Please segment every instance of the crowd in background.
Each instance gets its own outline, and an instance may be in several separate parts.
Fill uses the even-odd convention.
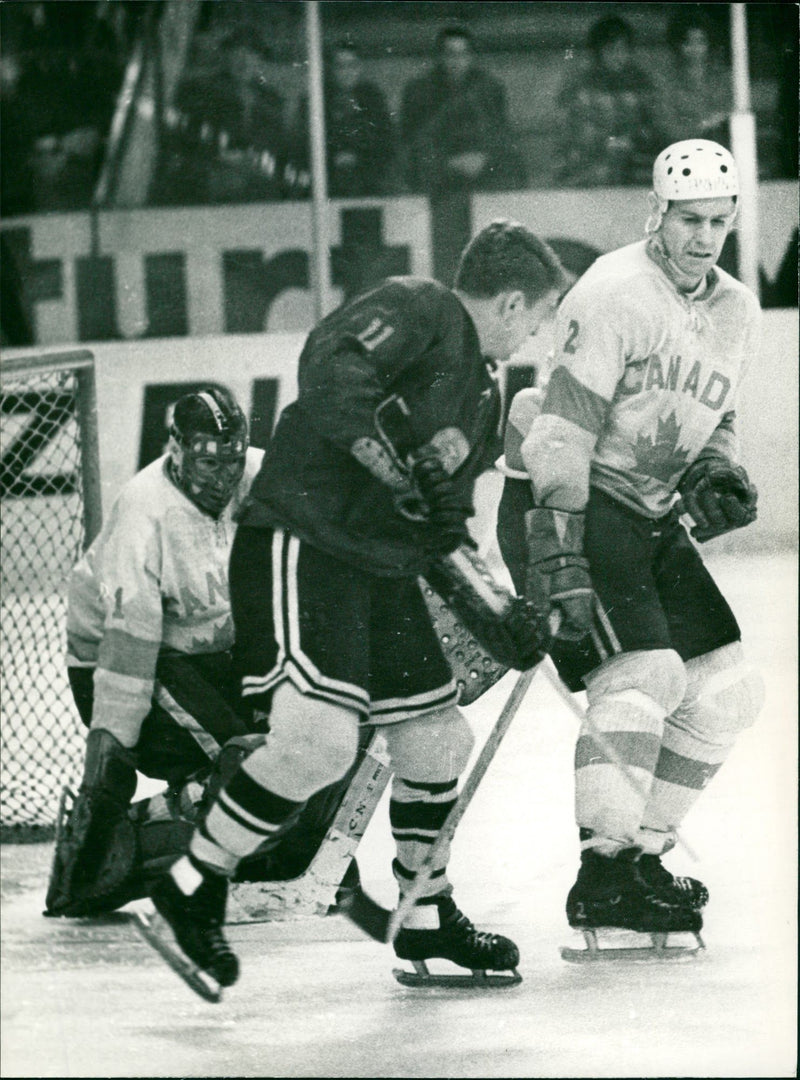
[[[530,146],[510,119],[506,86],[470,29],[462,24],[432,26],[430,56],[419,58],[418,71],[404,83],[393,108],[385,87],[366,75],[360,41],[326,32],[324,99],[329,195],[339,197],[511,190],[531,187],[647,184],[651,159],[665,144],[697,134],[729,145],[728,119],[732,110],[731,79],[715,29],[700,5],[674,5],[671,9],[665,43],[668,60],[654,71],[643,61],[633,25],[616,10],[592,22],[550,105],[550,143]],[[125,2],[25,2],[2,5],[2,214],[87,207],[95,190],[124,73],[145,5]],[[290,102],[270,67],[268,4],[261,25],[237,22],[230,12],[239,5],[206,5],[181,79],[161,126],[153,183],[146,199],[151,205],[228,203],[308,197],[310,188],[309,107],[305,94]],[[796,176],[796,70],[794,80],[779,78],[776,125],[787,133],[771,166],[774,175]]]

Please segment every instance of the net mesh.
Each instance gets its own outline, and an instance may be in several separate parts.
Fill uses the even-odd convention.
[[[4,374],[0,396],[0,497],[3,503],[0,524],[0,686],[3,714],[0,774],[0,837],[4,842],[48,839],[54,832],[60,794],[64,784],[74,784],[80,774],[85,734],[73,702],[65,667],[66,588],[69,571],[82,552],[84,531],[81,438],[78,403],[79,382],[75,370]]]

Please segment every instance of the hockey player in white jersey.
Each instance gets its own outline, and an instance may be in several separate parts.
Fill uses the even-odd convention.
[[[680,519],[685,512],[692,519],[691,536],[700,543],[750,523],[756,516],[756,491],[739,461],[734,416],[742,379],[758,348],[759,304],[753,292],[715,265],[736,215],[739,190],[735,161],[725,147],[694,138],[665,148],[655,160],[646,239],[600,257],[567,294],[560,308],[553,369],[540,409],[533,392],[523,391],[512,404],[505,445],[506,482],[497,521],[500,547],[519,591],[535,581],[562,613],[561,632],[551,654],[571,691],[587,690],[588,710],[575,753],[576,816],[580,832],[581,866],[566,903],[569,925],[587,931],[591,949],[597,927],[618,927],[661,935],[674,931],[699,932],[708,892],[698,880],[673,876],[661,861],[689,809],[725,760],[739,732],[755,722],[763,693],[760,678],[745,662],[737,622]]]
[[[136,868],[156,829],[137,835],[129,810],[139,771],[169,784],[162,813],[142,804],[143,817],[177,817],[193,808],[180,805],[192,791],[199,799],[200,784],[186,786],[190,776],[204,777],[228,740],[247,738],[251,730],[232,669],[233,628],[228,587],[228,563],[234,531],[234,513],[241,504],[260,465],[264,452],[249,447],[247,423],[241,408],[225,389],[211,387],[184,395],[175,405],[168,451],[136,474],[121,490],[98,537],[72,571],[69,583],[67,630],[67,668],[75,702],[88,731],[83,781],[76,803],[60,831],[47,898],[48,915],[85,915],[112,909],[131,898]]]

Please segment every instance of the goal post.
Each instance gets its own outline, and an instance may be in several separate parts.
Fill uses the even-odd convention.
[[[89,349],[2,357],[0,361],[0,695],[2,730],[0,746],[0,839],[4,842],[43,840],[53,837],[61,789],[79,780],[86,734],[73,702],[65,666],[67,582],[71,568],[101,528],[102,516],[94,356]]]

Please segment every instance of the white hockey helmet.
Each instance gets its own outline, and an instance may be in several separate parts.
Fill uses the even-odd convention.
[[[662,151],[655,160],[653,171],[653,189],[658,199],[665,201],[728,197],[739,197],[738,171],[733,156],[725,147],[713,141],[700,139],[691,139],[674,143]]]

